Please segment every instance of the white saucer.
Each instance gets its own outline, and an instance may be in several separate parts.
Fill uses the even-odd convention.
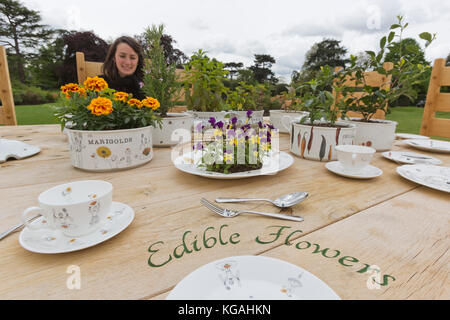
[[[42,150],[39,147],[33,146],[20,141],[5,139],[0,139],[0,163],[4,162],[11,158],[18,160],[24,158],[29,157],[38,153]]]
[[[421,135],[405,133],[397,133],[396,136],[396,138],[401,139],[430,139],[430,137]]]
[[[20,234],[19,239],[20,245],[27,250],[32,252],[48,254],[65,253],[79,250],[94,246],[115,236],[128,227],[134,218],[134,212],[132,208],[125,204],[118,202],[113,202],[110,214],[108,216],[106,221],[100,226],[98,230],[88,235],[77,237],[66,236],[59,231],[44,230],[39,230],[35,231],[25,227]],[[32,222],[38,224],[44,217],[41,217]]]
[[[371,165],[369,165],[362,169],[361,171],[357,172],[353,172],[345,169],[339,161],[333,161],[331,162],[327,162],[325,165],[326,168],[332,172],[345,177],[357,179],[368,179],[377,177],[381,175],[382,175],[382,170],[378,168]]]
[[[383,157],[398,163],[407,164],[426,164],[435,165],[440,164],[443,162],[436,158],[423,154],[404,151],[387,151],[382,153]]]

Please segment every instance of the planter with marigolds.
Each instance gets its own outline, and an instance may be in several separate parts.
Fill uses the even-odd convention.
[[[159,106],[159,101],[151,97],[140,100],[133,98],[131,94],[110,89],[104,79],[97,77],[88,77],[82,86],[71,83],[61,87],[64,102],[58,108],[57,114],[68,137],[72,165],[77,168],[90,171],[110,171],[135,167],[149,162],[153,157],[152,134],[152,128],[160,125],[160,119],[155,113]]]

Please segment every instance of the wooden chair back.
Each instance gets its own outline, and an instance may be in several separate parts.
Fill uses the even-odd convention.
[[[441,87],[446,86],[450,86],[450,67],[445,67],[445,59],[441,58],[435,60],[430,79],[423,116],[421,125],[420,134],[427,136],[433,136],[450,138],[450,119],[436,118],[436,112],[450,112],[450,93],[445,93],[441,92]]]
[[[391,75],[386,76],[375,71],[365,72],[364,75],[365,83],[370,86],[388,90],[390,87]],[[343,85],[350,87],[362,87],[362,84],[356,84],[355,80],[347,79]],[[378,110],[372,118],[377,119],[385,119],[385,112],[382,110]],[[346,113],[348,117],[362,117],[361,113],[351,111]],[[386,62],[383,66],[386,71],[392,70],[393,66],[393,62]],[[362,97],[365,94],[362,92],[355,92],[351,94],[351,97],[358,98]],[[333,95],[337,101],[343,97],[339,94],[337,94],[333,88]],[[341,67],[336,67],[334,72],[337,72],[343,68]],[[387,104],[384,109],[387,110]]]
[[[102,74],[102,69],[103,63],[101,62],[95,62],[85,61],[85,57],[83,52],[76,52],[76,58],[77,72],[78,82],[81,86],[87,78],[88,77],[93,77]]]
[[[17,125],[17,121],[15,112],[15,108],[10,78],[8,65],[6,51],[4,47],[0,45],[0,124],[5,125]]]

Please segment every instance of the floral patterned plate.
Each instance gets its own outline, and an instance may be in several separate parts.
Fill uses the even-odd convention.
[[[36,231],[31,230],[25,227],[20,234],[19,238],[19,242],[22,247],[29,251],[46,254],[66,253],[83,249],[96,245],[113,237],[123,231],[134,220],[134,212],[132,208],[125,204],[113,201],[111,211],[103,225],[96,231],[87,235],[78,237],[71,237],[64,235],[58,231],[52,231],[47,229],[43,229]],[[35,220],[33,223],[42,223],[43,217]]]
[[[414,165],[404,165],[397,168],[397,173],[403,177],[407,179],[422,185],[438,190],[450,193],[450,167],[420,164]]]
[[[41,151],[40,147],[33,146],[20,141],[5,139],[0,139],[0,163],[7,161],[9,159],[13,158],[17,160],[35,155]]]
[[[239,172],[228,174],[206,171],[205,167],[199,167],[195,164],[200,157],[199,150],[185,155],[180,156],[173,162],[176,168],[184,172],[204,177],[215,179],[239,179],[257,176],[275,174],[286,169],[292,165],[294,160],[292,156],[284,152],[280,152],[278,156],[266,157],[263,161],[263,166],[261,169],[242,172]]]
[[[287,299],[298,300],[302,299],[306,300],[313,299],[341,300],[339,296],[325,283],[309,272],[295,265],[278,259],[262,256],[233,256],[208,263],[192,272],[175,286],[166,299],[171,300],[244,300],[254,299],[267,300],[280,300]]]
[[[426,140],[418,139],[414,139],[410,140],[405,140],[405,143],[409,145],[418,149],[424,150],[432,152],[449,153],[450,153],[450,142],[446,141],[430,139]]]

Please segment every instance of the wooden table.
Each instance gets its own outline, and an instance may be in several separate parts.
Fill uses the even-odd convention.
[[[450,194],[418,185],[403,178],[396,173],[397,164],[376,154],[371,164],[383,169],[383,176],[368,180],[355,180],[338,176],[328,171],[323,163],[296,158],[292,167],[273,176],[262,176],[239,180],[215,180],[186,174],[176,169],[170,160],[171,148],[156,149],[152,162],[134,169],[107,173],[93,173],[76,169],[70,165],[67,139],[58,125],[0,127],[0,136],[41,146],[41,154],[23,160],[9,161],[0,165],[0,201],[2,208],[0,219],[0,232],[20,221],[20,214],[26,208],[37,204],[37,195],[53,186],[75,180],[99,179],[111,182],[114,187],[114,200],[128,204],[135,210],[135,219],[128,228],[110,240],[84,250],[54,255],[32,253],[22,248],[18,243],[19,232],[0,241],[0,299],[164,299],[176,284],[195,269],[214,260],[234,255],[260,255],[278,258],[302,267],[324,281],[343,299],[450,299],[449,263],[450,259],[449,220]],[[305,222],[295,222],[245,214],[232,219],[219,217],[200,205],[200,198],[214,199],[219,196],[263,196],[269,198],[295,191],[307,191],[310,195],[306,201],[294,207],[291,212],[305,217]],[[80,267],[81,289],[68,289],[67,281],[71,274],[66,272],[70,266]],[[261,203],[229,204],[228,206],[279,212],[273,206]],[[379,267],[378,285],[370,286],[367,281],[376,274],[369,266]],[[288,135],[281,134],[280,149],[288,152]],[[443,165],[450,166],[450,156],[445,154],[431,154],[443,161]],[[411,149],[397,140],[393,150]],[[202,243],[203,237],[217,239],[209,241],[209,248]],[[185,253],[182,247],[183,236],[189,249]],[[197,251],[191,245],[197,239]]]

